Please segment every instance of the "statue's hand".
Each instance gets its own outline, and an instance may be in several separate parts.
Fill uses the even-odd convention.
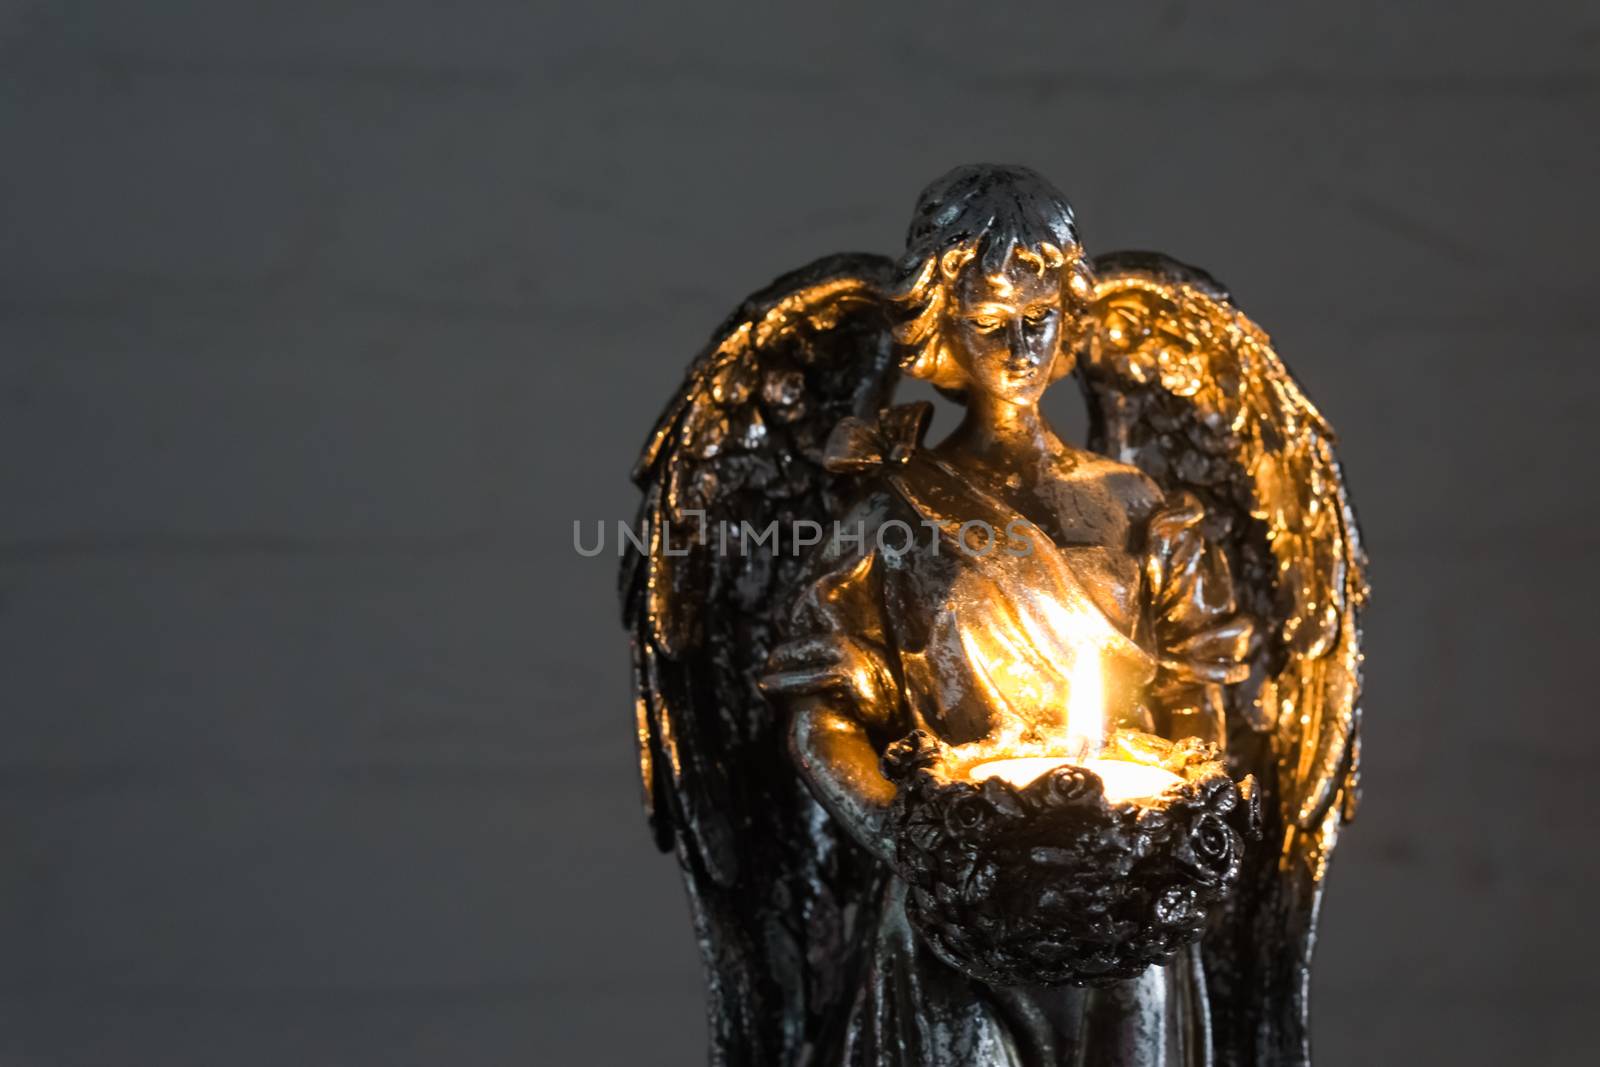
[[[801,638],[781,644],[770,655],[759,683],[764,692],[773,697],[840,695],[847,698],[863,724],[874,727],[887,724],[899,704],[899,687],[884,650],[871,640],[835,633]]]

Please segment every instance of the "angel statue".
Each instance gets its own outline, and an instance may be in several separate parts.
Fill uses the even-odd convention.
[[[639,530],[620,577],[635,666],[637,743],[647,812],[657,845],[678,855],[707,974],[712,1063],[738,1065],[1293,1065],[1309,1063],[1309,972],[1321,891],[1337,835],[1356,809],[1364,555],[1329,428],[1258,328],[1209,275],[1154,253],[1085,254],[1068,200],[1034,171],[983,164],[954,169],[921,193],[899,263],[867,254],[827,256],[748,298],[711,338],[650,437],[633,475],[643,494]],[[1075,371],[1090,412],[1087,448],[1061,440],[1037,408],[1051,382]],[[924,441],[931,405],[889,403],[902,372],[964,405],[960,426],[936,445]],[[1160,782],[1119,792],[1119,774]]]

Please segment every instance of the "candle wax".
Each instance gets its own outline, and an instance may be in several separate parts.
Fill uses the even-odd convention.
[[[1103,781],[1106,801],[1116,804],[1131,800],[1156,798],[1172,786],[1183,784],[1183,778],[1161,768],[1126,761],[1094,758],[1080,761],[1057,757],[1017,757],[992,760],[973,767],[969,773],[970,780],[978,781],[997,776],[1019,788],[1024,787],[1054,768],[1065,765],[1080,766],[1095,773]]]

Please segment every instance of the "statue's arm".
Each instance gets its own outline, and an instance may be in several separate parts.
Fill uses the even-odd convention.
[[[885,639],[881,581],[872,552],[830,560],[795,611],[798,636],[774,648],[761,681],[762,690],[790,715],[788,741],[794,764],[819,802],[863,847],[883,861],[893,863],[893,842],[887,826],[896,789],[879,770],[883,744],[905,732],[901,721],[904,702],[894,656]]]
[[[790,712],[789,745],[794,763],[815,796],[861,845],[886,862],[892,862],[893,846],[887,826],[895,788],[880,772],[881,748],[876,739],[892,734],[901,704],[899,688],[885,651],[872,640],[838,632],[797,639],[778,647],[770,659],[761,687]]]
[[[856,716],[840,711],[827,698],[811,697],[795,701],[789,734],[790,749],[796,766],[820,803],[865,849],[887,864],[894,865],[894,845],[890,825],[890,810],[896,790],[880,771],[880,754],[864,724]]]

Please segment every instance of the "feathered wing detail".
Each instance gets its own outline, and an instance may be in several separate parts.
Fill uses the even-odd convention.
[[[1260,640],[1251,657],[1251,676],[1227,692],[1229,761],[1239,773],[1254,773],[1264,789],[1265,836],[1233,906],[1207,936],[1206,962],[1219,1063],[1284,1066],[1308,1061],[1307,981],[1321,887],[1340,825],[1353,816],[1358,790],[1360,615],[1367,593],[1359,531],[1334,448],[1334,434],[1274,351],[1266,334],[1233,305],[1224,289],[1202,272],[1152,253],[1122,253],[1098,258],[1094,330],[1080,371],[1091,412],[1091,448],[1144,469],[1169,492],[1187,490],[1205,504],[1208,539],[1226,544],[1241,609],[1259,619]]]
[[[644,494],[638,524],[642,543],[623,558],[621,593],[634,656],[638,747],[647,811],[659,847],[676,849],[687,886],[709,983],[713,1063],[789,1065],[831,1037],[810,1030],[847,1013],[833,1009],[851,991],[854,962],[871,926],[878,867],[821,811],[789,760],[783,726],[754,683],[782,620],[799,595],[804,553],[790,539],[808,521],[827,527],[849,487],[822,468],[821,453],[831,429],[846,415],[872,415],[886,403],[896,375],[885,291],[893,267],[879,256],[831,256],[779,280],[741,305],[694,361],[684,384],[650,437],[633,475]]]

